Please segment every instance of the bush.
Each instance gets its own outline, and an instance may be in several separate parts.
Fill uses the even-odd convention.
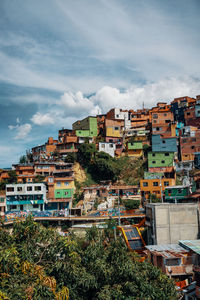
[[[138,209],[140,205],[140,201],[139,200],[125,199],[123,202],[124,205],[126,209]]]

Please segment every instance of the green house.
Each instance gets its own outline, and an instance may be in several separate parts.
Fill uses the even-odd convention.
[[[152,152],[148,153],[148,168],[165,167],[171,167],[173,166],[174,158],[174,152]]]
[[[56,189],[55,192],[55,198],[58,199],[67,198],[65,199],[72,198],[73,194],[73,189]]]
[[[77,121],[72,125],[73,129],[74,130],[76,131],[76,135],[79,137],[96,137],[98,133],[97,124],[97,118],[95,117],[88,117],[82,120],[78,121]]]
[[[142,142],[128,142],[128,150],[142,150],[143,149],[143,145]]]
[[[193,185],[183,186],[184,185],[176,186],[170,186],[165,188],[165,202],[170,202],[174,203],[177,202],[181,202],[185,200],[188,200],[190,195],[194,192],[196,191],[196,187],[195,182]]]

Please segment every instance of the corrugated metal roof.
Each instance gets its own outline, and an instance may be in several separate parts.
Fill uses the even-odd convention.
[[[156,245],[146,246],[147,249],[153,254],[157,256],[161,256],[167,259],[172,258],[177,258],[185,256],[189,251],[177,244],[168,244],[166,245]]]
[[[146,246],[147,249],[151,251],[164,251],[168,250],[177,251],[181,251],[185,250],[184,248],[177,244],[166,244],[162,245],[152,245]]]
[[[200,255],[200,239],[196,240],[181,240],[179,241],[179,245],[183,247],[188,250],[191,250]]]

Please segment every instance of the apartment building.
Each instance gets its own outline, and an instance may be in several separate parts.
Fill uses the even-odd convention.
[[[49,137],[47,142],[45,144],[38,146],[32,148],[32,151],[33,161],[37,161],[48,160],[52,157],[52,155],[56,150],[57,145],[58,141],[59,140],[54,140],[53,137]]]
[[[44,209],[44,205],[47,201],[46,196],[46,185],[43,183],[28,183],[24,184],[18,183],[20,184],[10,184],[6,185],[6,211],[32,211],[36,210],[43,211]]]

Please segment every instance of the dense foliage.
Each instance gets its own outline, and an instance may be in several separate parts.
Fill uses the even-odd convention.
[[[176,294],[173,282],[160,272],[161,271],[148,263],[143,263],[139,262],[136,256],[128,252],[120,238],[114,239],[112,223],[108,229],[103,232],[93,228],[87,232],[86,238],[81,240],[74,237],[62,237],[57,232],[50,228],[46,228],[36,223],[30,217],[24,222],[19,222],[14,224],[12,234],[2,227],[0,229],[0,299],[68,299],[69,292],[69,299],[79,300],[90,299],[101,299],[105,300],[116,299],[135,299],[140,300],[161,299],[163,300],[176,299]]]
[[[8,174],[9,178],[3,179],[0,183],[0,190],[5,190],[6,186],[6,184],[13,184],[17,182],[17,177],[16,172],[15,170],[11,170],[7,172],[9,173]]]
[[[126,208],[127,209],[131,209],[129,210],[134,209],[138,209],[140,206],[140,201],[138,200],[129,199],[125,199],[124,198],[123,203]]]

